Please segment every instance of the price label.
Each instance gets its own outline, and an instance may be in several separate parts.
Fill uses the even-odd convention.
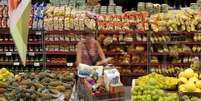
[[[18,62],[14,62],[13,65],[15,66],[19,66],[20,63]]]
[[[40,66],[40,63],[34,63],[34,66]]]
[[[69,66],[73,66],[73,63],[69,63]]]
[[[120,44],[125,45],[127,43],[125,42],[120,42]]]
[[[39,31],[38,31],[34,34],[38,35],[42,35],[43,34]]]
[[[119,32],[119,34],[125,34],[125,32]]]
[[[36,53],[32,52],[27,53],[30,55],[28,56],[35,56],[35,54]]]
[[[72,65],[73,67],[73,63],[67,63],[67,66],[71,67]]]
[[[12,54],[12,52],[6,52],[6,56],[11,56]]]

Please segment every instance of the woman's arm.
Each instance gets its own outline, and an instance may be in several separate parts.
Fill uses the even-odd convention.
[[[98,61],[96,65],[106,64],[105,63],[104,61],[105,59],[106,58],[104,53],[98,41],[96,41],[97,46],[98,50],[98,53],[101,59],[102,60]]]
[[[96,41],[98,49],[98,53],[102,61],[103,60],[105,59],[105,55],[98,41]]]
[[[76,65],[79,65],[81,62],[81,42],[79,42],[76,47]]]

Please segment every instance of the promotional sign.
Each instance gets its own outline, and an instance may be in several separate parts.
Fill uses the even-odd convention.
[[[28,24],[31,12],[32,7],[31,4],[31,0],[10,0],[8,1],[9,11],[9,22],[10,32],[17,48],[17,50],[21,59],[23,65],[25,66],[26,64],[27,45],[29,26],[28,28]]]

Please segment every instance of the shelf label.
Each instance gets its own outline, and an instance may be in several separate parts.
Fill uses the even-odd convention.
[[[31,56],[35,56],[35,53],[33,52],[29,52],[28,55]]]
[[[67,66],[71,67],[72,65],[73,67],[73,63],[67,63]]]
[[[38,35],[42,35],[43,34],[39,31],[38,31],[34,34]]]
[[[6,52],[6,56],[11,56],[12,54],[12,52]]]
[[[34,66],[40,66],[40,63],[34,63]]]
[[[19,66],[20,63],[18,62],[14,62],[13,65],[15,66]]]
[[[127,43],[125,42],[120,42],[120,44],[125,45]]]
[[[125,34],[125,32],[119,32],[119,34]]]

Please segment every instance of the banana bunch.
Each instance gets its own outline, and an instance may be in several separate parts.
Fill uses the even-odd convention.
[[[194,35],[193,40],[196,41],[201,41],[201,33],[198,33]]]
[[[194,45],[192,48],[193,53],[194,52],[199,52],[197,53],[201,52],[201,46],[199,45]]]
[[[169,76],[173,76],[183,69],[183,68],[171,66],[172,65],[167,66],[167,67],[162,65],[162,66],[155,68],[151,68],[151,72],[155,72],[161,74]]]
[[[154,35],[150,37],[151,42],[154,42],[152,43],[157,42],[166,42],[170,41],[170,35]]]
[[[150,24],[151,24],[151,28],[154,32],[165,31],[187,31],[189,32],[196,31],[196,30],[201,28],[201,15],[199,15],[196,11],[189,9],[185,9],[183,10],[175,11],[171,11],[167,13],[163,13],[152,15],[149,20]]]

